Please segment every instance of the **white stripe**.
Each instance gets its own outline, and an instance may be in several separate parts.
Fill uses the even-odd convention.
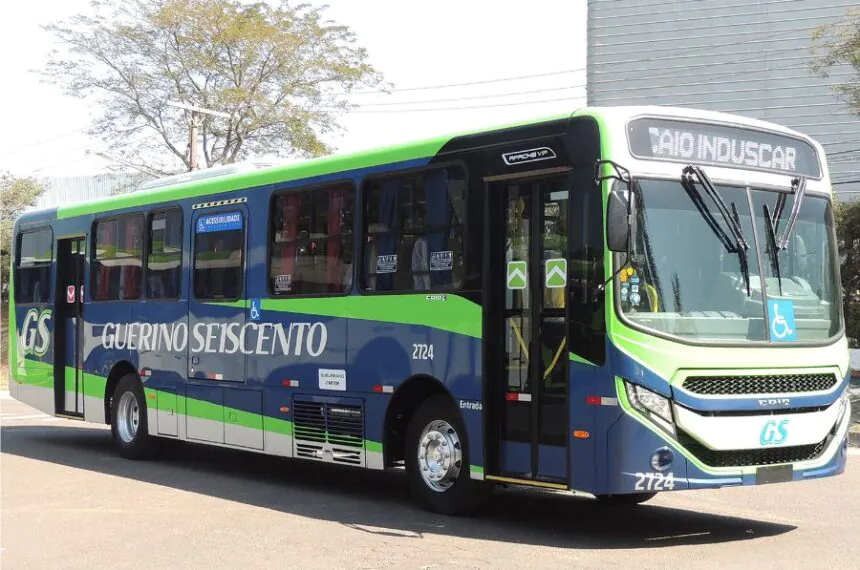
[[[532,394],[521,393],[519,394],[518,395],[518,401],[527,402],[531,402],[532,400]]]
[[[6,416],[0,417],[0,419],[5,420],[19,420],[38,419],[50,417],[43,414],[30,414],[28,415],[24,415]]]
[[[395,387],[391,386],[384,385],[382,388],[382,392],[385,393],[393,393]]]
[[[602,406],[617,406],[618,404],[617,398],[601,397],[601,402],[600,402]]]

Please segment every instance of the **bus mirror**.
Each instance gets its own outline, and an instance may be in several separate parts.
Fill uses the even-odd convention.
[[[610,251],[617,252],[628,252],[629,240],[631,231],[630,222],[630,205],[625,197],[625,192],[615,190],[610,193],[607,209],[607,246]]]

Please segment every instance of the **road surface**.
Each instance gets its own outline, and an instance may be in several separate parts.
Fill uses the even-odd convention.
[[[645,506],[625,511],[606,509],[589,500],[562,494],[516,489],[501,490],[491,511],[479,518],[452,518],[427,513],[412,507],[402,475],[356,471],[191,445],[172,445],[163,459],[151,463],[121,460],[113,453],[108,428],[48,417],[12,400],[0,400],[0,436],[2,447],[2,529],[0,559],[3,569],[64,568],[160,569],[169,568],[401,568],[428,569],[465,568],[649,568],[666,569],[860,568],[860,455],[850,456],[848,472],[841,477],[805,483],[661,495]]]

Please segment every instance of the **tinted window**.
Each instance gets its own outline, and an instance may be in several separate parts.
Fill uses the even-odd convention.
[[[241,211],[228,211],[199,217],[195,224],[194,269],[194,292],[197,299],[237,299],[242,296],[243,284],[244,216]]]
[[[141,295],[143,236],[144,217],[140,215],[136,215],[95,222],[95,246],[93,253],[91,296],[94,301],[133,300],[139,299]]]
[[[270,289],[274,295],[336,294],[347,292],[352,287],[353,261],[353,212],[354,194],[350,186],[294,192],[276,196],[272,208],[270,263]]]
[[[50,279],[53,243],[52,231],[47,229],[18,234],[17,245],[17,265],[15,275],[15,302],[20,303],[45,303],[50,301]]]
[[[460,289],[467,267],[464,252],[464,222],[466,215],[466,174],[460,167],[450,167],[393,178],[369,182],[364,193],[363,288],[370,291],[416,291]]]
[[[180,295],[182,248],[182,215],[180,210],[172,209],[167,211],[152,214],[149,219],[149,238],[147,258],[146,296],[150,299],[177,299]]]

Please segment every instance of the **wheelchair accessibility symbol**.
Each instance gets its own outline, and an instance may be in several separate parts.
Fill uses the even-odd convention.
[[[252,299],[250,303],[249,314],[250,320],[255,321],[259,321],[261,317],[261,299]]]
[[[793,302],[786,300],[769,300],[769,310],[770,332],[771,340],[776,342],[793,341],[797,339],[796,327]]]

